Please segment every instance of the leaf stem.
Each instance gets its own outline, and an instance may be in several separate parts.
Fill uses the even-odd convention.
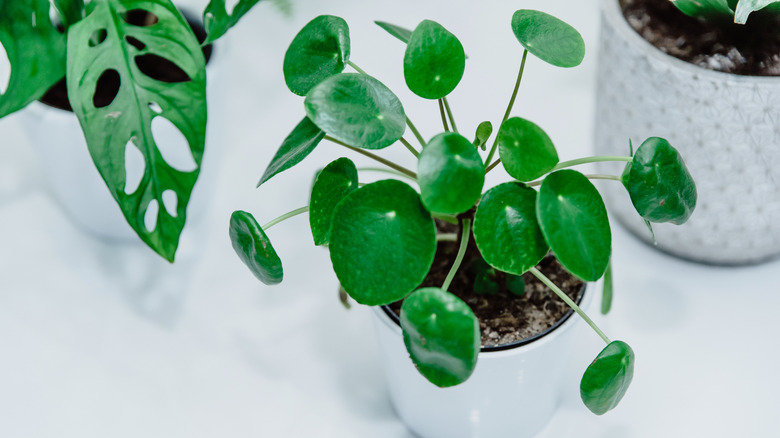
[[[521,84],[528,52],[528,51],[524,49],[523,55],[515,86],[507,108],[504,115],[501,123],[499,126],[499,131],[502,124],[508,119],[516,99],[520,84]],[[485,162],[490,162],[493,157],[495,153],[498,141],[498,135],[496,135],[492,146],[487,158]]]
[[[388,160],[362,149],[351,146],[347,144],[329,136],[325,136],[324,139],[340,145],[345,147],[353,151],[363,155],[383,164],[416,180],[417,176],[414,172]]]
[[[457,233],[443,233],[441,234],[437,234],[436,238],[437,242],[445,241],[452,242],[456,242],[458,237]]]
[[[425,140],[410,119],[407,116],[406,122],[408,126],[415,136],[420,144],[423,148],[426,144]]]
[[[443,99],[438,99],[438,101],[441,117],[442,123],[445,131],[448,132],[450,131],[445,113],[444,105],[443,103]]]
[[[445,97],[441,99],[443,103],[447,113],[450,124],[452,126],[452,130],[457,133],[459,132],[457,128],[451,108],[448,102],[448,101],[447,97]]]
[[[419,152],[406,140],[402,137],[398,140],[417,158],[419,158]]]
[[[593,156],[583,158],[566,161],[558,163],[551,171],[559,170],[565,168],[571,167],[582,164],[586,164],[600,162],[617,161],[630,162],[634,159],[632,157],[624,156]]]
[[[456,216],[452,215],[436,213],[431,213],[432,217],[439,220],[450,223],[451,224],[456,225],[458,224],[458,220]]]
[[[457,272],[461,265],[467,249],[470,238],[471,224],[471,219],[462,219],[462,228],[461,239],[459,249],[454,263],[443,283],[441,288],[447,291]]]
[[[585,177],[592,180],[611,180],[615,181],[622,182],[622,178],[617,176],[612,175],[596,174],[586,174]],[[542,179],[531,182],[525,184],[530,187],[537,186],[541,185],[543,179]]]
[[[581,317],[602,339],[605,343],[609,344],[611,341],[597,325],[592,321],[588,315],[555,284],[547,277],[533,266],[529,271],[547,286]]]
[[[498,159],[488,166],[485,172],[486,174],[489,172],[498,165],[501,161],[500,157],[499,159]]]
[[[266,224],[261,227],[264,231],[266,231],[273,226],[283,221],[306,212],[309,211],[309,206],[305,206],[300,208],[293,210],[278,217],[272,220]]]
[[[353,62],[352,60],[348,61],[348,65],[358,72],[359,73],[369,76],[371,76]]]
[[[361,167],[356,169],[359,171],[369,171],[386,173],[406,178],[416,182],[416,181],[408,175],[401,172],[390,169],[375,167]]]

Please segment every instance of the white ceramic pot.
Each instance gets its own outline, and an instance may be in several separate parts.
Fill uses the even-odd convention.
[[[595,147],[598,154],[627,155],[631,138],[635,147],[650,136],[665,137],[679,150],[696,182],[699,196],[696,210],[684,226],[660,224],[654,226],[659,248],[685,258],[713,264],[741,264],[761,261],[780,254],[780,104],[780,77],[752,77],[728,74],[704,69],[665,54],[646,41],[631,28],[623,17],[617,0],[602,0],[602,23],[596,104]],[[624,226],[649,242],[650,234],[633,208],[626,192],[619,184],[604,185],[610,210]],[[622,172],[621,165],[605,165],[603,171]]]
[[[572,347],[572,328],[581,322],[577,315],[571,314],[557,326],[524,344],[500,351],[481,351],[473,375],[465,382],[455,387],[439,388],[427,381],[415,368],[404,345],[401,327],[380,307],[374,307],[372,312],[389,392],[396,411],[409,429],[422,438],[456,438],[499,437],[528,438],[534,436],[548,423],[561,398],[564,373]],[[587,287],[580,305],[587,309],[594,295]]]

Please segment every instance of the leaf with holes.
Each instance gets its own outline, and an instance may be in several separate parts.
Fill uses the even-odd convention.
[[[309,217],[311,229],[315,245],[329,244],[330,231],[334,213],[337,204],[350,193],[358,188],[358,175],[357,170],[353,162],[347,158],[340,158],[328,164],[317,176],[311,192]]]
[[[512,29],[516,37],[523,47],[536,57],[554,66],[567,68],[579,65],[583,60],[585,53],[585,44],[578,31],[566,23],[557,18],[543,12],[532,10],[519,10],[514,13],[512,20]]]
[[[396,38],[405,43],[408,43],[410,38],[412,34],[412,31],[408,29],[382,21],[374,21],[380,27]]]
[[[204,25],[207,33],[207,37],[203,44],[209,44],[221,37],[231,28],[253,7],[261,0],[240,0],[235,5],[229,15],[226,7],[225,0],[211,0],[204,10],[203,17]]]
[[[235,211],[231,216],[229,233],[233,248],[239,257],[259,280],[267,285],[274,285],[280,283],[283,278],[283,270],[281,261],[267,236],[251,214],[243,211]]]
[[[296,165],[309,155],[316,147],[324,137],[325,133],[312,123],[306,116],[294,129],[283,142],[271,161],[257,185],[258,187],[276,175]]]
[[[65,76],[65,36],[57,31],[50,19],[50,4],[48,0],[38,0],[20,1],[0,1],[0,41],[10,62],[11,72],[6,90],[0,97],[0,118],[10,114],[24,107],[31,102],[42,97],[49,88]]]
[[[548,135],[537,125],[527,120],[518,117],[514,117],[505,121],[501,126],[497,135],[499,147],[499,153],[504,167],[509,175],[520,181],[530,181],[539,177],[553,169],[559,160],[556,149]]]
[[[434,21],[424,20],[416,27],[409,40],[404,57],[404,75],[407,85],[411,91],[421,97],[428,99],[438,99],[446,96],[455,89],[462,77],[465,69],[465,55],[463,47],[459,40],[455,36],[442,26]]]
[[[206,119],[205,62],[199,43],[185,20],[169,0],[151,2],[140,0],[108,0],[94,3],[94,9],[86,18],[70,28],[68,36],[67,86],[70,101],[83,129],[92,158],[112,194],[119,204],[128,222],[144,242],[169,261],[173,261],[180,236],[186,220],[186,208],[198,175],[204,148]],[[138,189],[131,193],[126,193],[125,147],[139,147],[145,163],[143,176]],[[164,117],[182,134],[187,144],[180,150],[165,149],[171,139],[154,138],[151,121],[156,117]],[[163,204],[163,192],[171,190],[177,195],[175,211],[160,207],[156,216],[144,222],[150,204]],[[174,153],[194,165],[186,169],[176,169],[168,162]]]
[[[477,149],[464,137],[454,132],[448,132],[437,135],[426,144],[419,157],[418,164],[418,180],[422,200],[427,209],[433,212],[448,214],[458,214],[466,211],[473,207],[480,198],[485,178],[485,167]]]
[[[617,406],[622,399],[629,387],[633,378],[635,356],[633,351],[629,345],[621,341],[613,341],[604,349],[588,367],[581,380],[580,389],[581,398],[588,409],[597,415],[602,415]]]
[[[302,96],[307,95],[312,88],[326,79],[343,71],[349,60],[350,52],[350,37],[348,25],[342,18],[328,15],[322,15],[315,18],[305,25],[294,38],[285,54],[283,65],[284,78],[289,89],[295,94]]]

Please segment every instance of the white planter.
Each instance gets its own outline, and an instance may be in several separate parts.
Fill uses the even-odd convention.
[[[381,307],[374,307],[372,312],[389,392],[396,411],[407,426],[421,438],[498,437],[528,438],[535,435],[547,424],[557,406],[562,393],[563,377],[572,347],[572,327],[580,323],[580,318],[573,313],[562,323],[527,344],[501,351],[484,351],[480,353],[475,371],[465,383],[449,388],[438,388],[426,380],[415,368],[404,345],[400,326],[387,315]],[[587,309],[594,295],[591,290],[586,290],[580,305]]]
[[[631,28],[622,15],[617,0],[602,0],[602,26],[596,103],[595,146],[598,154],[627,156],[629,137],[636,148],[647,136],[665,137],[679,150],[696,182],[699,196],[696,211],[684,226],[664,224],[654,225],[659,248],[670,253],[698,261],[717,264],[741,264],[761,261],[780,254],[780,107],[780,77],[748,77],[706,70],[665,54],[646,41]],[[616,183],[605,187],[610,210],[624,226],[649,242],[650,234],[633,208],[625,190]],[[619,173],[623,167],[609,165],[603,169]]]

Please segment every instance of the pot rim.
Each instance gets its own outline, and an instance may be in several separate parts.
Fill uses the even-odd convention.
[[[663,52],[639,35],[628,23],[622,13],[618,0],[601,0],[601,5],[603,21],[607,23],[626,41],[636,50],[648,57],[688,76],[697,76],[720,82],[735,82],[741,84],[755,84],[769,86],[780,86],[780,76],[758,76],[740,75],[707,69],[685,61]]]
[[[484,358],[487,353],[491,357],[495,357],[497,353],[506,352],[516,353],[520,348],[529,349],[534,348],[542,345],[545,341],[549,341],[553,337],[547,335],[561,333],[578,321],[578,318],[571,318],[575,311],[570,308],[565,315],[549,328],[542,332],[528,338],[512,343],[495,346],[483,346],[480,350],[480,357]],[[393,330],[401,333],[400,318],[386,305],[380,306],[373,306],[374,312]],[[589,282],[583,282],[578,296],[575,302],[582,307],[587,307],[592,300],[594,294],[589,289]]]

